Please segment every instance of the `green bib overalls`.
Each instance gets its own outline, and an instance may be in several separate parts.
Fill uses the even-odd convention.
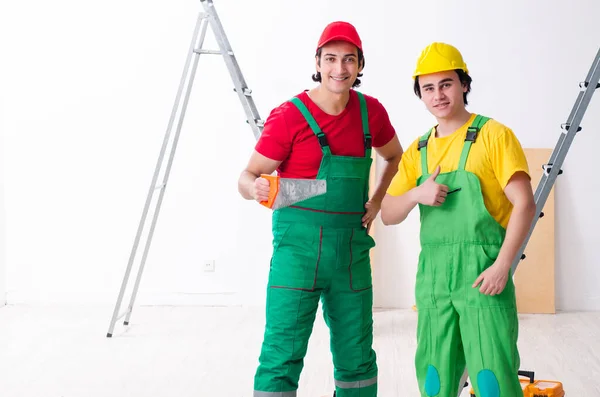
[[[416,280],[416,301],[418,314],[416,370],[421,396],[456,397],[459,389],[459,381],[466,365],[477,397],[516,397],[524,395],[518,380],[519,356],[517,348],[518,323],[514,285],[510,276],[502,293],[495,296],[484,295],[472,286],[477,277],[494,262],[504,241],[505,229],[493,218],[485,207],[478,177],[465,169],[469,151],[480,129],[490,119],[478,115],[468,130],[457,170],[439,174],[435,182],[448,186],[448,194],[444,203],[440,207],[420,205],[421,231],[420,235],[421,247]],[[432,129],[420,139],[419,146],[423,173],[416,183],[420,185],[430,176],[427,161],[427,145]]]
[[[376,355],[372,347],[372,281],[369,251],[375,244],[361,223],[368,197],[368,183],[371,164],[371,136],[369,132],[367,107],[363,96],[357,92],[359,97],[365,146],[365,157],[336,156],[332,154],[325,135],[302,102],[297,97],[291,100],[305,118],[319,141],[323,154],[317,178],[327,180],[327,193],[303,201],[291,207],[275,210],[273,214],[273,251],[267,291],[265,333],[254,385],[254,397],[295,397],[319,301],[322,300],[323,314],[330,331],[330,347],[333,359],[337,397],[374,397],[377,393],[377,376]]]

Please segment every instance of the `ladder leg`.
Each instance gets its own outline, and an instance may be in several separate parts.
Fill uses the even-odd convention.
[[[191,91],[196,72],[200,54],[196,53],[193,59],[193,65],[191,69],[189,79],[177,125],[175,136],[163,180],[162,186],[157,203],[144,252],[142,258],[139,271],[137,276],[128,310],[124,324],[128,325],[137,294],[142,274],[146,261],[149,250],[165,192],[177,146]],[[203,23],[198,46],[201,46],[205,38],[207,27],[207,23]]]
[[[178,137],[194,77],[199,55],[193,51],[199,42],[201,46],[205,36],[207,25],[204,13],[199,15],[193,35],[193,36],[174,104],[156,166],[138,228],[118,297],[113,313],[107,334],[107,338],[112,336],[116,322],[121,316],[119,312],[130,275],[141,237],[147,218],[148,212],[153,196],[154,192],[157,188],[156,183],[158,179],[163,162],[165,153],[170,140],[171,132],[186,81],[190,75],[191,77],[187,87],[184,108],[180,115],[175,141],[172,147],[168,165],[160,188],[161,192],[155,209],[152,223],[146,244],[142,261],[137,276],[131,300],[126,312],[125,326],[128,324],[139,285],[156,222],[166,187],[166,184],[175,152]],[[193,55],[194,57],[194,63],[191,74],[189,71]],[[199,40],[198,38],[202,26],[202,33]]]
[[[460,379],[458,388],[458,392],[457,396],[460,397],[462,392],[466,386],[466,382],[468,377],[468,371],[466,368]]]

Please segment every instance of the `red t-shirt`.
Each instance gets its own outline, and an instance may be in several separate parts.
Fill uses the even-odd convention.
[[[299,110],[292,102],[287,101],[281,105],[273,109],[265,123],[263,131],[255,147],[256,151],[273,160],[283,161],[278,169],[278,173],[280,177],[314,179],[317,175],[322,157],[322,151],[316,136]],[[331,151],[333,155],[360,157],[365,156],[364,137],[358,94],[351,89],[349,100],[345,109],[337,116],[329,115],[319,108],[309,97],[305,90],[297,96],[306,106],[327,138]],[[372,138],[372,147],[381,147],[388,143],[395,135],[395,131],[383,106],[377,99],[364,94],[368,111],[369,127]]]

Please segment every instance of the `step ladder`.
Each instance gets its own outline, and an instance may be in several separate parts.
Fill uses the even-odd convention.
[[[536,212],[528,233],[511,266],[513,277],[521,260],[526,258],[524,252],[527,245],[534,230],[538,220],[544,216],[543,209],[558,175],[563,174],[562,167],[563,163],[569,149],[576,134],[582,130],[580,124],[596,89],[600,88],[600,49],[599,49],[584,82],[579,83],[580,91],[566,123],[561,125],[562,132],[547,164],[541,166],[544,172],[534,194],[536,206]],[[468,375],[467,371],[465,371],[459,384],[464,386],[459,389],[458,397],[460,397],[464,387],[468,387],[466,381]]]
[[[184,118],[200,55],[222,55],[245,113],[246,121],[250,126],[256,139],[260,138],[264,125],[264,121],[260,117],[251,94],[226,35],[212,0],[200,0],[204,10],[198,17],[182,75],[155,170],[152,179],[122,283],[106,337],[112,337],[115,325],[118,320],[125,317],[124,325],[128,325],[130,320],[141,279],[165,192],[180,133]],[[137,275],[129,303],[125,311],[120,313],[122,303],[143,233],[148,223],[148,213],[156,191],[159,191]],[[203,49],[203,44],[209,24],[220,49],[216,50]],[[161,181],[158,185],[159,174],[163,171],[165,155],[170,145],[168,160]],[[173,128],[175,118],[179,114],[174,135]]]

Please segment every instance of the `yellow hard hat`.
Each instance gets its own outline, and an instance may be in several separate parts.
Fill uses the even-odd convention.
[[[467,65],[464,61],[460,52],[453,46],[445,43],[435,42],[426,47],[422,52],[417,62],[416,68],[413,74],[413,79],[417,76],[425,74],[437,73],[438,72],[458,69],[462,69],[466,73],[468,73]]]

